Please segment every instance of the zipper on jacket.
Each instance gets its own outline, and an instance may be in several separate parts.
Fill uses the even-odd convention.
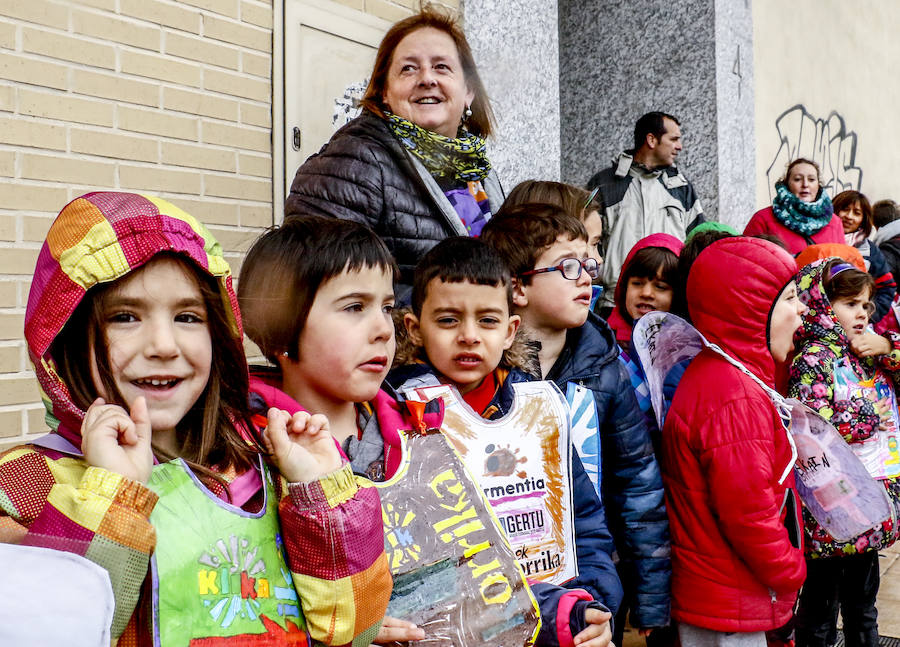
[[[769,588],[768,590],[770,595],[771,603],[773,605],[775,605],[777,601],[775,592],[773,589]]]

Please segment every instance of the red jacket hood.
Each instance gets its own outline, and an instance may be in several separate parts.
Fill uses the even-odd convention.
[[[614,297],[615,307],[609,317],[607,322],[616,334],[616,338],[619,343],[625,345],[629,343],[631,338],[631,331],[633,324],[628,323],[629,318],[625,309],[625,298],[626,284],[620,279],[615,288]],[[673,235],[662,233],[655,233],[640,239],[629,252],[624,262],[619,277],[624,276],[636,253],[643,249],[650,247],[660,247],[668,250],[679,256],[685,244]]]
[[[740,361],[755,375],[772,387],[776,387],[776,376],[782,376],[783,367],[777,365],[769,350],[768,337],[769,318],[775,301],[783,289],[795,276],[798,270],[796,262],[786,250],[765,240],[740,237],[719,240],[701,252],[693,265],[688,278],[686,292],[688,307],[694,325],[709,341],[716,344],[732,357]]]

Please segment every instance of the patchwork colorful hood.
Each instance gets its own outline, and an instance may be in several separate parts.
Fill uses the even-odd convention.
[[[800,271],[797,282],[799,299],[809,308],[803,316],[803,324],[795,336],[795,346],[798,351],[806,344],[813,343],[829,347],[839,355],[843,355],[845,349],[849,347],[849,340],[833,309],[824,287],[825,267],[832,256],[806,265]]]
[[[202,223],[174,205],[154,196],[114,192],[93,192],[77,198],[64,207],[52,225],[38,257],[25,315],[25,336],[47,413],[46,420],[51,429],[80,448],[80,430],[84,412],[75,405],[66,386],[57,374],[49,348],[89,289],[99,284],[113,282],[145,264],[160,252],[171,252],[184,256],[217,280],[227,312],[231,313],[231,331],[240,340],[243,335],[237,299],[232,284],[231,272],[219,244]]]

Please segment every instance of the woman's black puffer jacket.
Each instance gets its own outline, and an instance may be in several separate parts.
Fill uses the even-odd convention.
[[[390,130],[386,122],[375,114],[365,110],[361,114],[337,131],[328,143],[298,169],[285,204],[285,216],[320,215],[349,219],[366,224],[382,237],[393,254],[401,270],[399,297],[411,286],[413,270],[419,259],[436,244],[447,237],[466,234],[465,228],[441,190],[422,165],[414,161]],[[500,207],[504,196],[495,175],[492,171],[484,183],[494,212]]]

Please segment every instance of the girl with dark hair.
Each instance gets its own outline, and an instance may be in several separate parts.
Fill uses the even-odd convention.
[[[809,245],[817,243],[843,243],[843,234],[840,219],[835,216],[831,201],[821,184],[821,173],[817,162],[799,157],[790,163],[783,178],[776,183],[776,195],[771,206],[756,212],[745,228],[743,235],[774,234],[784,241],[790,253],[796,255]]]
[[[866,196],[858,191],[849,190],[840,193],[833,199],[834,211],[842,223],[846,244],[857,248],[864,258],[866,270],[871,274],[875,282],[875,293],[873,299],[875,309],[870,322],[876,325],[888,312],[896,292],[896,283],[887,261],[879,248],[870,238],[874,232],[873,215],[872,208]]]
[[[803,508],[807,578],[800,597],[796,633],[797,647],[835,645],[837,616],[840,609],[846,645],[875,647],[879,644],[875,603],[879,584],[878,551],[891,546],[899,536],[896,521],[900,516],[900,471],[895,467],[898,426],[895,381],[900,371],[900,336],[890,333],[887,337],[868,332],[874,282],[871,276],[837,257],[810,264],[801,270],[798,280],[799,296],[808,307],[797,339],[798,351],[791,366],[789,393],[830,421],[867,467],[873,478],[881,480],[893,507],[892,519],[848,541],[837,541]]]
[[[198,220],[162,199],[127,193],[88,193],[65,206],[51,227],[38,259],[25,318],[25,334],[53,433],[0,454],[0,541],[64,550],[88,558],[108,571],[116,601],[110,636],[117,645],[266,641],[283,644],[370,642],[379,630],[392,587],[384,552],[379,496],[372,486],[356,480],[333,443],[327,418],[269,409],[259,443],[248,404],[248,372],[242,345],[243,331],[230,271],[218,243]],[[315,546],[320,559],[309,560],[309,546]]]

